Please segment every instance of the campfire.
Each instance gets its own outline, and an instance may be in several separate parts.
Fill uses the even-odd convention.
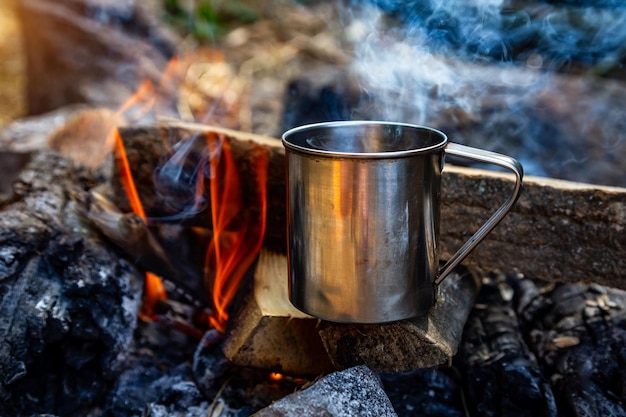
[[[0,128],[0,290],[3,321],[0,351],[0,414],[22,416],[175,416],[374,415],[378,416],[623,415],[626,296],[624,156],[622,42],[589,42],[584,35],[604,36],[606,28],[618,29],[626,17],[620,5],[560,5],[529,2],[418,9],[386,2],[308,5],[291,2],[258,5],[256,21],[240,21],[207,46],[171,30],[155,2],[20,0],[18,7],[27,63],[29,115]],[[427,313],[411,319],[379,324],[335,323],[307,315],[290,304],[288,293],[285,150],[278,138],[288,128],[312,122],[349,119],[390,120],[429,125],[446,132],[453,141],[517,156],[527,170],[522,195],[507,217],[438,288],[436,304]],[[456,166],[449,160],[442,175],[440,255],[447,261],[499,207],[516,182],[510,174],[483,170],[481,166]],[[555,40],[577,38],[556,48]],[[220,10],[226,20],[237,13]]]

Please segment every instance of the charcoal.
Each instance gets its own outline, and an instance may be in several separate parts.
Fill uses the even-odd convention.
[[[477,303],[468,320],[464,333],[458,359],[459,365],[464,375],[469,405],[475,415],[484,416],[514,415],[519,416],[557,416],[557,410],[552,390],[548,381],[542,374],[541,369],[524,340],[511,299],[513,290],[504,283],[496,283],[492,281],[484,285],[477,299]]]
[[[516,290],[516,305],[532,348],[546,375],[553,383],[553,389],[560,412],[567,415],[580,416],[626,416],[623,406],[626,397],[626,353],[623,347],[626,343],[626,292],[593,284],[563,284],[549,286],[529,280],[516,281],[512,282]]]
[[[113,249],[93,230],[89,228],[69,196],[73,191],[91,187],[100,180],[89,171],[75,167],[72,162],[54,152],[41,151],[32,153],[30,161],[12,182],[14,199],[0,206],[0,312],[4,319],[0,328],[0,337],[4,342],[0,347],[0,415],[29,415],[33,413],[51,412],[64,416],[79,415],[84,408],[98,403],[123,367],[136,324],[141,292],[141,277],[136,269]]]
[[[457,368],[439,368],[425,369],[403,374],[382,374],[381,379],[386,392],[393,406],[399,417],[461,417],[466,416],[462,398],[462,381]]]
[[[269,370],[238,366],[229,362],[222,352],[223,335],[213,329],[206,332],[199,344],[193,356],[193,372],[198,385],[204,394],[214,402],[221,401],[234,413],[252,412],[260,409],[292,392],[304,382],[302,381],[285,377],[277,381],[271,381]]]

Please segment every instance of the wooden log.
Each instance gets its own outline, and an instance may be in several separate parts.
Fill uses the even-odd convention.
[[[29,114],[40,114],[71,103],[85,103],[117,109],[124,100],[135,92],[141,82],[148,80],[158,82],[180,39],[162,25],[158,17],[158,1],[130,2],[114,2],[103,0],[73,0],[62,2],[43,0],[25,0],[17,3],[20,21],[23,28],[27,67],[27,102]]]
[[[0,314],[3,318],[0,327],[0,415],[30,415],[44,412],[62,415],[73,415],[100,402],[110,384],[124,367],[136,325],[141,295],[142,278],[138,271],[92,229],[69,197],[72,192],[92,187],[96,180],[89,171],[77,167],[68,159],[49,149],[31,153],[28,161],[12,181],[12,198],[0,202]]]
[[[509,281],[515,290],[515,304],[523,331],[545,375],[551,382],[558,409],[563,414],[575,416],[626,416],[623,404],[626,398],[622,382],[626,373],[626,353],[623,348],[626,335],[623,324],[626,317],[626,292],[593,284],[562,284],[552,285],[526,279]]]
[[[626,288],[626,259],[623,255],[626,249],[626,189],[591,185],[534,177],[526,177],[521,197],[514,208],[499,226],[479,245],[466,262],[492,272],[521,273],[527,276],[554,282],[592,282],[611,287]],[[442,249],[444,259],[460,246],[486,218],[486,212],[494,209],[511,183],[508,179],[500,174],[470,169],[447,167],[443,174]]]
[[[542,373],[540,366],[524,340],[519,321],[513,306],[513,289],[501,280],[487,279],[482,287],[465,327],[457,361],[466,382],[467,404],[475,415],[496,415],[488,412],[484,414],[486,410],[503,415],[554,417],[558,415],[554,397],[549,381]]]
[[[253,293],[233,320],[235,325],[225,343],[224,352],[231,361],[243,365],[274,368],[287,372],[292,371],[302,374],[318,374],[331,369],[330,362],[337,370],[363,364],[376,371],[394,373],[449,363],[457,350],[464,324],[473,304],[479,285],[475,275],[454,273],[443,282],[436,305],[427,316],[387,324],[365,325],[356,325],[321,322],[295,309],[288,300],[287,258],[283,255],[263,253],[260,258],[255,273],[255,281]]]
[[[526,177],[521,197],[510,213],[464,262],[492,272],[519,273],[544,280],[568,282],[591,281],[607,286],[626,288],[626,257],[622,256],[626,248],[626,189],[577,183],[538,177]],[[270,155],[267,196],[268,210],[266,244],[279,251],[285,251],[285,205],[284,150],[279,140],[261,136],[200,125],[176,123],[166,125],[125,128],[121,130],[140,189],[140,193],[148,210],[158,216],[167,205],[166,196],[158,195],[154,190],[153,174],[164,151],[161,140],[180,141],[200,133],[215,132],[222,135],[236,151],[236,158],[243,180],[252,184],[257,173],[251,170],[250,156],[261,147],[266,148]],[[512,179],[506,174],[469,168],[456,167],[448,164],[444,170],[442,186],[441,257],[446,259],[459,248],[501,203],[512,188]],[[211,223],[201,217],[191,221],[199,221],[206,226]]]

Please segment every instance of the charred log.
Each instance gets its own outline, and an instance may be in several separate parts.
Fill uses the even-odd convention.
[[[454,368],[433,368],[424,369],[404,374],[382,374],[381,379],[386,392],[399,417],[430,417],[463,417],[467,415],[463,401],[463,396],[462,392],[463,382],[459,372]],[[409,391],[405,387],[410,387]]]
[[[531,347],[535,353],[547,376],[553,383],[553,388],[559,410],[563,414],[575,416],[626,416],[623,405],[626,399],[625,381],[626,377],[626,358],[624,348],[626,341],[626,292],[593,284],[565,284],[553,286],[540,285],[528,280],[514,282],[516,290],[516,304]]]
[[[0,415],[27,415],[51,412],[66,416],[75,415],[102,399],[108,387],[122,369],[136,323],[141,291],[141,279],[136,269],[113,250],[83,220],[69,196],[73,189],[82,189],[93,186],[97,181],[89,171],[78,169],[68,160],[53,152],[41,151],[33,154],[30,161],[13,181],[13,198],[0,206],[0,313],[3,318],[0,328]]]
[[[511,301],[512,289],[503,283],[496,284],[492,282],[484,285],[477,299],[477,303],[471,313],[465,328],[458,358],[459,366],[464,372],[469,407],[473,410],[471,415],[486,416],[498,416],[502,415],[554,417],[558,415],[554,397],[549,382],[542,374],[541,369],[525,342],[519,326],[519,322]]]

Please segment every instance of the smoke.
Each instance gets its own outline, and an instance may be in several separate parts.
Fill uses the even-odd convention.
[[[176,143],[169,154],[165,155],[155,170],[153,177],[156,192],[164,203],[177,214],[150,219],[161,221],[171,221],[180,220],[191,217],[205,210],[209,204],[205,192],[205,180],[214,178],[216,174],[212,168],[221,159],[222,141],[217,141],[209,146],[204,135],[195,134],[186,139]]]
[[[621,161],[626,159],[626,141],[619,118],[610,117],[612,126],[602,116],[625,106],[626,86],[607,77],[609,71],[621,68],[626,52],[626,7],[614,1],[586,2],[582,0],[557,3],[495,0],[442,0],[420,1],[383,0],[355,1],[345,3],[340,13],[346,37],[354,56],[349,70],[357,79],[364,97],[372,98],[353,112],[371,119],[417,123],[437,127],[447,132],[453,141],[509,154],[521,160],[530,174],[615,185],[626,185]]]

